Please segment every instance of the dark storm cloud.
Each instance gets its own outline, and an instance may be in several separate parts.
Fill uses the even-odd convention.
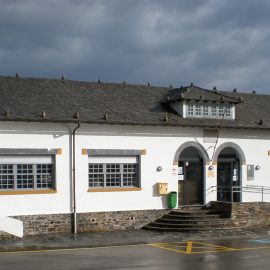
[[[48,77],[59,77],[63,74],[72,79],[93,81],[101,77],[104,81],[117,82],[124,80],[134,83],[145,83],[149,81],[156,85],[172,85],[188,84],[192,81],[199,86],[212,88],[215,84],[218,88],[227,89],[238,88],[244,90],[257,90],[263,92],[270,92],[269,60],[270,52],[270,21],[268,13],[270,9],[270,1],[254,0],[203,0],[170,1],[160,0],[131,0],[63,1],[42,1],[34,0],[24,1],[0,0],[0,75],[12,75],[18,72],[25,76]]]

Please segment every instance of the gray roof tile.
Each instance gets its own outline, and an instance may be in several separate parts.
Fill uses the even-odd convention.
[[[65,122],[77,122],[78,120],[74,118],[74,114],[78,111],[80,116],[79,121],[83,123],[97,123],[118,124],[141,125],[176,126],[187,126],[216,127],[220,125],[221,120],[207,119],[187,119],[183,118],[170,109],[167,103],[169,95],[171,101],[176,101],[182,98],[181,91],[184,92],[184,99],[194,100],[203,98],[208,100],[217,101],[224,95],[223,102],[236,103],[236,120],[223,120],[223,127],[234,128],[247,128],[270,129],[270,95],[262,95],[228,92],[221,91],[215,92],[194,86],[192,91],[185,92],[186,87],[183,89],[173,89],[162,87],[156,87],[144,85],[114,84],[110,83],[84,82],[65,80],[26,78],[4,77],[0,77],[0,121]],[[10,111],[10,116],[5,116],[5,111]],[[41,117],[44,110],[46,113],[46,118]],[[243,102],[239,102],[239,97],[243,97]],[[164,121],[166,114],[168,117],[168,122]],[[107,114],[107,120],[103,119],[105,114]],[[260,124],[260,119],[263,119],[263,124]]]

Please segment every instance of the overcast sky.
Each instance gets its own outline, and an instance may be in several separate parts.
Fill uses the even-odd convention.
[[[145,84],[149,82],[154,85],[179,87],[181,85],[187,85],[191,82],[199,86],[212,89],[214,85],[219,89],[228,90],[236,88],[240,91],[249,91],[256,90],[260,93],[270,93],[270,0],[264,0],[96,0],[16,0],[0,0],[0,75],[13,75],[17,72],[22,76],[59,78],[64,74],[68,79],[92,81],[97,81],[99,77],[105,82],[121,82],[125,80],[130,83]]]

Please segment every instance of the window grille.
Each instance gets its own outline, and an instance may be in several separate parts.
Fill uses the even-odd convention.
[[[211,116],[215,118],[217,115],[217,109],[214,105],[212,108],[211,106]]]
[[[219,117],[223,117],[224,115],[225,109],[226,108],[221,106],[219,107],[218,108],[218,115]]]
[[[51,189],[55,188],[54,171],[54,164],[0,164],[0,190],[30,190]]]
[[[186,115],[187,117],[196,118],[205,118],[222,119],[223,117],[226,119],[233,119],[232,107],[226,106],[221,106],[201,105],[187,105],[186,108]]]
[[[228,107],[227,106],[225,113],[225,117],[228,118],[232,118],[232,109]]]
[[[139,187],[139,182],[138,163],[103,163],[105,164],[97,163],[88,163],[89,171],[89,188],[104,188],[125,187]]]
[[[203,106],[203,116],[208,116],[209,114],[209,106]]]
[[[195,107],[195,115],[197,116],[201,116],[201,106],[197,105]]]
[[[189,116],[193,116],[193,105],[187,105],[187,115]]]

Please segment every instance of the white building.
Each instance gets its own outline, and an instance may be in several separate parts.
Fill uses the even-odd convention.
[[[79,231],[104,230],[110,229],[138,227],[156,217],[168,208],[166,192],[174,191],[178,193],[178,206],[187,205],[204,205],[212,201],[232,201],[237,202],[270,201],[269,191],[270,157],[270,96],[244,93],[205,90],[193,85],[176,89],[137,85],[93,83],[59,80],[24,78],[0,77],[0,213],[1,217],[14,217],[23,221],[25,234],[32,234],[69,231],[72,225]]]

